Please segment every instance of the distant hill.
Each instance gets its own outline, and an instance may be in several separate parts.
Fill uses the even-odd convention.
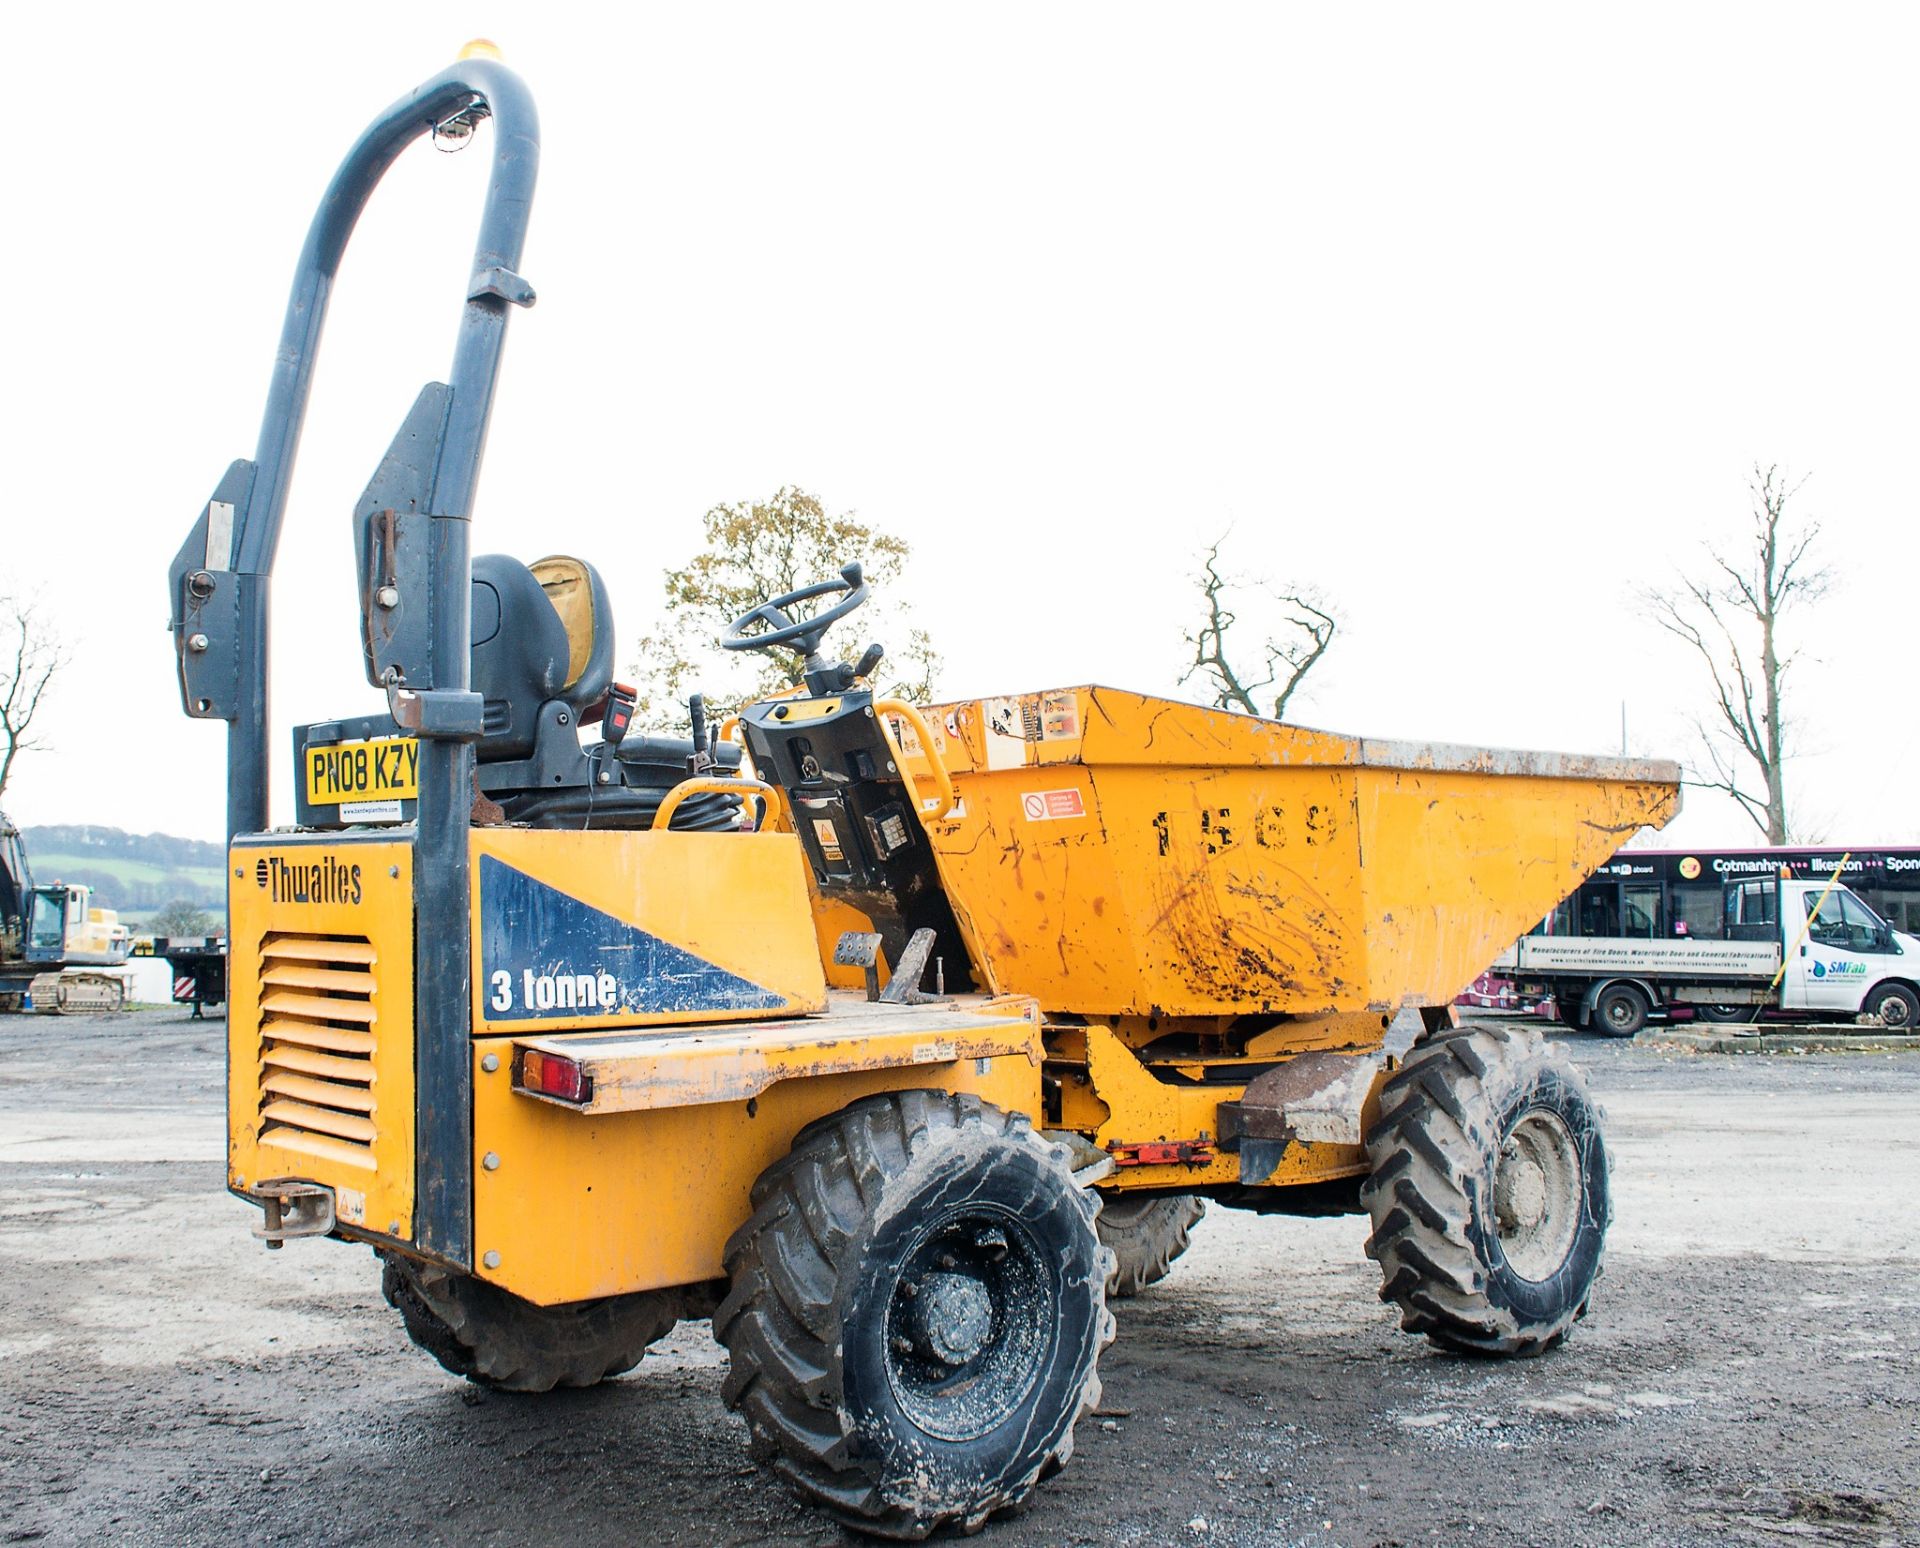
[[[86,884],[94,889],[96,905],[136,916],[182,898],[223,916],[225,910],[224,845],[158,833],[141,835],[114,828],[90,825],[48,825],[21,830],[36,884],[59,882]]]

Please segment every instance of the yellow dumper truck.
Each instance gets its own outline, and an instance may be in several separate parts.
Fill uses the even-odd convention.
[[[371,1245],[407,1332],[454,1373],[515,1391],[594,1383],[629,1369],[679,1319],[709,1317],[731,1360],[723,1391],[770,1468],[843,1522],[886,1536],[981,1525],[1066,1461],[1114,1325],[1106,1302],[1163,1274],[1205,1199],[1261,1211],[1371,1214],[1370,1252],[1407,1327],[1461,1351],[1529,1355],[1558,1341],[1588,1305],[1609,1218],[1606,1148],[1579,1076],[1529,1031],[1455,1028],[1444,1006],[1491,958],[1641,825],[1663,823],[1679,802],[1673,766],[1353,739],[1088,685],[920,708],[874,697],[875,652],[837,662],[825,637],[867,594],[858,567],[753,610],[724,643],[804,657],[804,689],[678,739],[631,731],[606,587],[584,560],[470,554],[469,519],[507,317],[534,298],[518,267],[538,156],[533,102],[516,76],[478,49],[376,118],[329,188],[300,259],[256,457],[230,466],[169,571],[170,602],[186,713],[228,722],[231,929],[229,1189],[261,1208],[267,1244],[315,1234]],[[296,827],[268,827],[267,584],[330,287],[358,212],[395,155],[425,135],[487,143],[492,171],[449,382],[425,386],[353,514],[365,671],[384,708],[294,730]],[[1418,1010],[1423,1032],[1397,1062],[1381,1046],[1397,1014]]]

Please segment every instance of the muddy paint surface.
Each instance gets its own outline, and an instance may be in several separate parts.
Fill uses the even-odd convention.
[[[1103,1360],[1103,1412],[1080,1426],[1074,1458],[1018,1518],[990,1527],[980,1544],[1514,1545],[1903,1544],[1920,1541],[1920,1069],[1920,1054],[1717,1059],[1569,1038],[1611,1118],[1619,1212],[1594,1313],[1565,1348],[1535,1361],[1493,1365],[1442,1355],[1397,1332],[1361,1251],[1364,1222],[1265,1220],[1213,1209],[1167,1281],[1118,1306],[1119,1337]],[[309,1241],[270,1255],[247,1237],[254,1213],[221,1193],[222,1026],[167,1011],[109,1018],[0,1018],[0,1543],[839,1543],[846,1540],[751,1465],[719,1397],[722,1357],[703,1323],[683,1324],[635,1374],[590,1392],[507,1398],[466,1388],[406,1342],[367,1250]]]

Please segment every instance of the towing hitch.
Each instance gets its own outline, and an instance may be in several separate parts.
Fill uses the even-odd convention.
[[[280,1249],[288,1239],[329,1235],[335,1228],[335,1200],[332,1188],[310,1182],[287,1180],[261,1184],[250,1196],[265,1210],[265,1222],[251,1232],[271,1250]]]

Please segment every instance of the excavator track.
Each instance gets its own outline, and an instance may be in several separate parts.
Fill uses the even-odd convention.
[[[126,1008],[127,997],[125,980],[108,972],[70,972],[41,974],[32,981],[31,994],[34,1009],[41,1014],[83,1014],[116,1012]]]

